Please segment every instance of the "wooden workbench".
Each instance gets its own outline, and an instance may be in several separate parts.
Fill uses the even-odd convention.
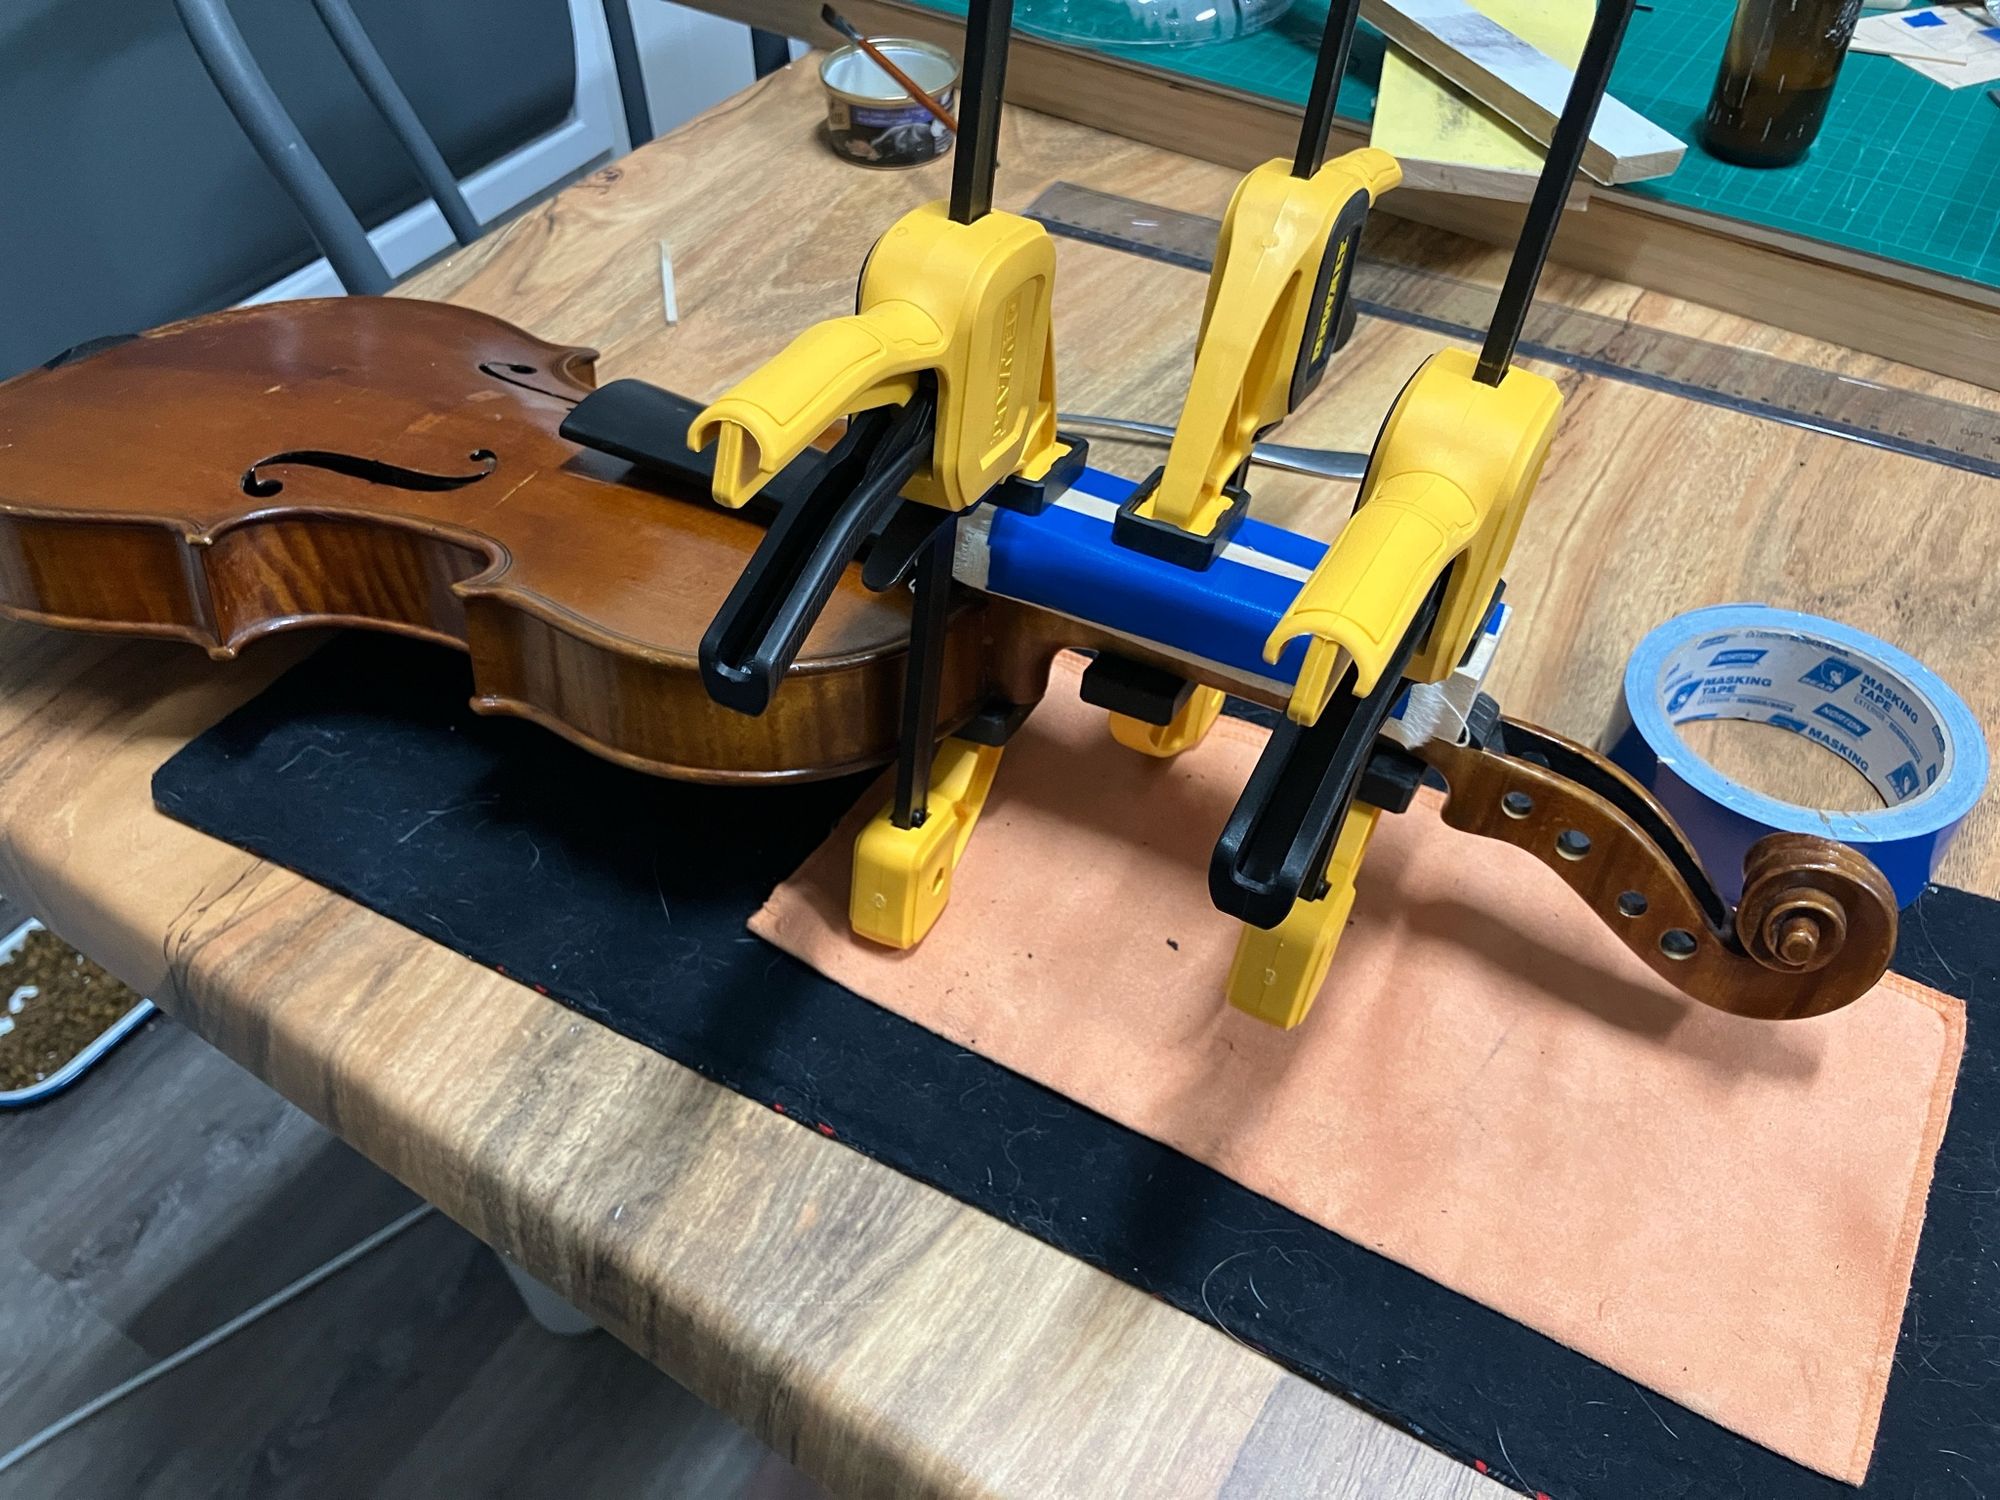
[[[153,768],[295,659],[303,642],[275,640],[222,667],[183,647],[67,635],[0,625],[0,886],[186,1023],[841,1494],[1471,1496],[1498,1488],[1166,1305],[730,1092],[358,906],[157,815],[148,795]],[[1606,381],[1563,376],[1570,407],[1509,580],[1519,612],[1496,687],[1512,710],[1588,737],[1600,728],[1624,657],[1642,630],[1677,610],[1742,597],[1821,611],[1896,640],[1953,678],[1989,727],[2000,718],[2000,578],[1989,562],[2000,527],[2000,484]],[[943,190],[941,169],[890,175],[839,164],[815,139],[822,104],[808,63],[786,71],[584,182],[410,284],[512,319],[545,338],[597,345],[602,378],[638,376],[708,395],[774,352],[796,328],[846,309],[863,251],[894,214]],[[1099,249],[1062,243],[1057,320],[1065,408],[1171,420],[1190,359],[1203,279]],[[1057,176],[1212,214],[1222,209],[1234,174],[1065,123],[1015,112],[1003,133],[998,203],[1019,207]],[[1365,321],[1336,375],[1285,435],[1289,441],[1364,446],[1431,337]],[[1569,303],[1994,403],[1997,398],[1613,284],[1556,272],[1546,290]],[[1349,490],[1270,476],[1259,491],[1262,512],[1326,534],[1347,510]],[[1942,878],[1990,894],[2000,888],[2000,835],[1988,803],[1951,853]],[[1492,252],[1405,226],[1371,250],[1490,277]],[[662,322],[658,244],[672,245],[682,323]],[[1102,460],[1135,471],[1158,457],[1101,447]]]

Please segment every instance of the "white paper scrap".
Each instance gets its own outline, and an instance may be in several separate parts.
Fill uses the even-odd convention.
[[[1932,81],[1953,89],[2000,80],[2000,27],[1983,11],[1934,6],[1866,16],[1857,24],[1851,50],[1887,55]]]
[[[670,247],[663,239],[659,242],[660,270],[662,286],[664,320],[667,325],[672,326],[678,323],[678,309],[674,271],[672,265]]]

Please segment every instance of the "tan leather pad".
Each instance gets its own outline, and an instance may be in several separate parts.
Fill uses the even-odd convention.
[[[1340,1234],[1397,1260],[1810,1467],[1857,1484],[1866,1473],[1965,1030],[1962,1003],[1894,976],[1834,1016],[1785,1024],[1737,1020],[1678,997],[1596,924],[1554,875],[1522,852],[1447,830],[1429,793],[1406,815],[1384,819],[1364,866],[1354,915],[1313,1014],[1289,1035],[1233,1011],[1221,995],[1238,928],[1211,907],[1204,884],[1209,852],[1263,742],[1262,730],[1225,718],[1197,751],[1155,762],[1113,744],[1100,713],[1075,699],[1076,661],[1065,660],[1044,704],[1010,746],[943,919],[918,949],[897,953],[852,938],[844,914],[853,832],[887,792],[874,793],[752,921],[752,930],[877,1003],[1223,1172]]]

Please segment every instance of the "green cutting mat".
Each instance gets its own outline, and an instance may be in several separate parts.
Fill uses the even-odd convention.
[[[1710,158],[1694,143],[1694,127],[1705,109],[1734,9],[1734,0],[1651,0],[1652,9],[1634,14],[1612,87],[1617,98],[1690,144],[1675,174],[1632,187],[1636,193],[2000,288],[2000,113],[1982,85],[1947,90],[1889,58],[1855,53],[1844,65],[1824,128],[1804,162],[1783,169],[1745,169]],[[1325,12],[1324,0],[1302,0],[1273,27],[1239,41],[1186,48],[1100,45],[1093,49],[1144,65],[1298,105],[1305,100]],[[1363,27],[1340,96],[1340,113],[1356,121],[1371,119],[1383,40]],[[964,0],[915,0],[922,5],[963,16]]]

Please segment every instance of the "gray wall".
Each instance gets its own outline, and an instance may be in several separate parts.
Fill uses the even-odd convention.
[[[318,255],[297,214],[248,146],[187,43],[169,0],[0,0],[0,377],[92,337],[144,328],[238,300]],[[356,12],[459,177],[556,126],[568,115],[574,92],[573,46],[566,0],[353,0]],[[306,0],[235,0],[233,12],[272,84],[364,222],[373,226],[419,200],[416,181]]]

